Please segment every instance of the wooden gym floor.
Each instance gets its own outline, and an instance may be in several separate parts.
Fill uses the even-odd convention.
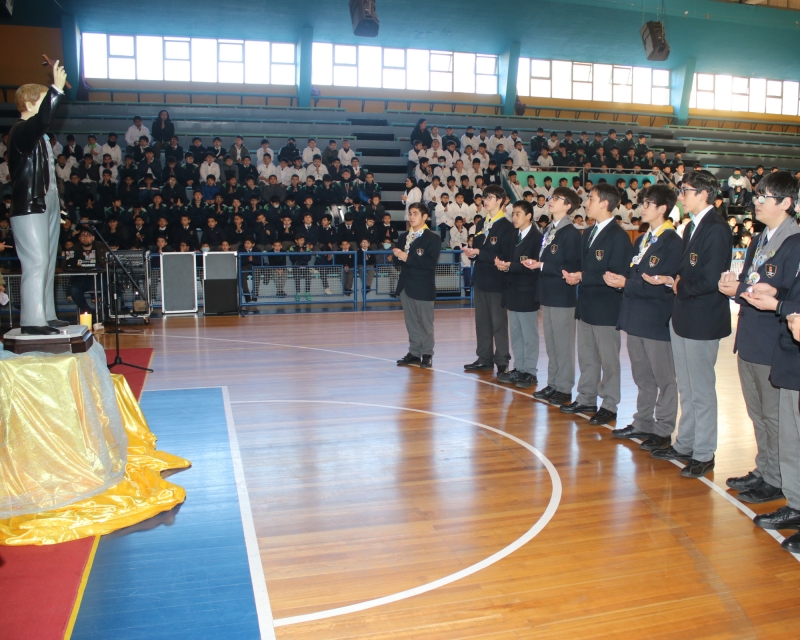
[[[407,352],[401,311],[154,319],[143,335],[122,337],[123,347],[154,347],[155,353],[145,390],[227,387],[229,420],[235,429],[268,598],[258,615],[272,615],[278,639],[409,638],[421,639],[722,638],[794,638],[800,623],[800,561],[780,548],[774,536],[755,527],[725,488],[725,478],[752,470],[756,446],[739,387],[732,337],[722,342],[717,366],[720,428],[716,470],[704,481],[682,478],[675,464],[653,460],[634,443],[613,439],[608,428],[591,426],[585,418],[574,418],[494,381],[493,374],[464,374],[462,364],[475,360],[473,313],[468,308],[436,311],[436,351],[433,371],[396,367],[393,361]],[[636,402],[623,338],[623,389],[618,425],[628,425]],[[542,342],[539,377],[546,384],[547,357]],[[754,506],[757,512],[773,511],[783,502]]]

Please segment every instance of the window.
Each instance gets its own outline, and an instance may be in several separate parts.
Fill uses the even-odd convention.
[[[87,78],[102,78],[136,80],[163,80],[175,82],[193,82],[265,84],[296,84],[295,45],[260,41],[198,38],[113,35],[82,33],[84,73]]]
[[[698,73],[694,75],[689,107],[696,109],[760,113],[797,116],[800,109],[800,83],[793,81],[785,81],[739,77],[721,74],[706,74]]]
[[[411,49],[383,48],[375,46],[365,46],[339,45],[314,42],[312,49],[312,84],[322,86],[362,87],[493,94],[498,92],[497,55]]]
[[[520,96],[564,99],[662,105],[669,105],[669,91],[670,75],[668,70],[567,61],[520,58],[517,91]]]

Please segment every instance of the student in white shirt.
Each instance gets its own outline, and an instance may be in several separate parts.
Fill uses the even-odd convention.
[[[316,154],[311,164],[305,168],[305,177],[313,177],[316,182],[322,182],[324,176],[329,172],[326,166],[322,164],[320,154]]]
[[[302,155],[303,162],[305,166],[312,164],[315,155],[321,155],[320,151],[317,147],[315,138],[308,138],[308,146],[303,150]]]
[[[503,133],[501,126],[497,126],[494,133],[487,143],[487,150],[489,154],[494,154],[496,150],[498,144],[503,144],[505,149],[508,145],[508,142]]]
[[[552,180],[548,175],[544,180],[544,184],[536,188],[536,192],[540,195],[544,195],[546,199],[550,197],[553,194],[554,190],[552,186]]]
[[[513,162],[513,165],[516,170],[527,171],[529,167],[529,161],[527,153],[524,149],[524,145],[520,139],[515,143],[515,147],[511,151],[510,156]]]
[[[626,193],[628,198],[634,203],[633,208],[637,208],[639,204],[638,202],[638,198],[640,190],[638,184],[638,180],[635,178],[631,178],[626,189]]]
[[[443,139],[441,135],[439,135],[438,126],[432,126],[431,131],[432,145],[434,141],[438,142],[438,146],[440,150],[443,148]]]
[[[3,159],[5,160],[0,166],[0,184],[5,185],[10,183],[10,178],[8,158],[8,153],[7,151],[3,153]]]
[[[508,179],[509,185],[512,191],[511,198],[512,202],[510,203],[512,204],[517,201],[523,199],[524,188],[522,184],[518,181],[517,175],[515,171],[510,171],[508,174]]]
[[[456,217],[460,217],[464,218],[468,216],[470,211],[469,205],[464,202],[464,196],[462,193],[458,192],[455,197],[455,202],[452,206],[452,210],[454,215],[454,225]]]
[[[483,175],[483,170],[481,166],[479,158],[475,158],[472,163],[473,164],[467,166],[467,174],[470,180],[470,186],[475,187],[476,185],[476,178]]]
[[[435,223],[440,232],[442,241],[445,241],[448,232],[450,227],[454,226],[456,214],[454,204],[450,202],[448,194],[446,192],[442,194],[440,203],[435,207]]]
[[[128,146],[135,147],[138,143],[141,136],[147,136],[150,140],[150,132],[148,128],[142,124],[142,118],[136,115],[133,119],[133,124],[128,129],[125,136],[125,140]]]
[[[430,148],[424,151],[424,155],[428,158],[432,165],[438,162],[439,157],[443,155],[443,154],[439,140],[433,140],[432,144]]]
[[[513,130],[511,134],[507,139],[507,143],[504,143],[505,149],[511,153],[516,147],[517,140],[518,141],[522,142],[522,139],[520,138],[517,130]]]
[[[214,175],[217,182],[220,180],[220,166],[214,160],[214,155],[210,152],[206,154],[206,159],[200,166],[199,170],[201,182],[205,183],[208,175]]]
[[[468,178],[470,177],[467,171],[464,166],[464,162],[459,158],[455,163],[452,169],[450,170],[449,175],[455,178],[456,185],[461,185],[461,179],[466,176]]]
[[[464,224],[465,218],[462,214],[456,216],[453,227],[450,230],[449,246],[453,249],[459,249],[466,245],[467,246],[469,234],[467,229]]]
[[[108,154],[116,165],[121,165],[123,157],[121,148],[117,143],[117,135],[114,133],[108,133],[108,140],[102,147],[101,151],[102,155]]]
[[[102,164],[102,147],[97,142],[97,137],[93,134],[89,134],[88,137],[86,146],[84,148],[84,154],[91,154],[93,163],[98,164]]]
[[[471,167],[474,159],[476,159],[476,154],[473,148],[469,145],[462,151],[461,158],[466,168]]]
[[[260,148],[256,151],[257,159],[257,168],[266,163],[265,162],[265,155],[269,155],[267,159],[269,163],[274,165],[274,161],[275,155],[271,149],[269,145],[269,141],[265,138],[261,140],[261,144]]]
[[[53,151],[54,157],[56,157],[63,152],[63,147],[57,140],[56,134],[48,133],[48,135],[50,138],[51,147]],[[7,148],[7,144],[0,143],[0,153],[4,153]],[[7,142],[7,138],[8,134],[5,134],[3,139]]]
[[[461,138],[461,148],[462,152],[466,152],[467,145],[473,147],[473,152],[477,147],[478,142],[479,144],[478,136],[474,134],[474,127],[470,125],[466,129],[466,133]]]
[[[408,163],[407,165],[408,175],[412,175],[416,170],[420,160],[420,157],[426,157],[421,141],[415,141],[416,143],[408,153]]]
[[[444,188],[441,183],[441,180],[439,176],[434,176],[431,184],[426,187],[423,194],[423,202],[431,209],[435,209],[435,206],[439,203],[441,194],[444,192]]]
[[[422,197],[421,191],[416,185],[413,179],[409,177],[406,180],[405,190],[401,196],[401,199],[405,206],[405,214],[404,219],[406,222],[408,228],[408,210],[412,204],[420,202]]]
[[[476,157],[480,162],[481,169],[484,171],[488,168],[489,161],[491,160],[491,156],[489,155],[487,146],[481,143],[479,150]]]
[[[539,194],[537,197],[537,203],[533,206],[534,216],[534,221],[538,221],[542,216],[549,216],[549,208],[547,204],[546,199],[544,195]]]
[[[456,185],[455,178],[450,175],[446,180],[444,187],[443,193],[448,194],[450,203],[455,202],[455,198],[458,191],[458,186]]]
[[[450,171],[447,164],[447,160],[445,156],[440,156],[439,158],[431,161],[431,165],[433,168],[433,175],[438,176],[443,184],[445,183],[450,174]]]
[[[458,151],[455,150],[455,141],[449,141],[447,150],[446,150],[441,154],[445,157],[447,165],[449,168],[453,167],[460,158],[461,157]]]
[[[552,131],[550,137],[547,142],[548,147],[547,147],[551,155],[557,153],[560,143],[557,133],[558,132]]]
[[[554,163],[552,157],[550,157],[549,151],[547,148],[543,148],[539,157],[537,158],[536,163],[541,167],[548,168],[554,166]]]
[[[277,169],[271,161],[271,155],[267,153],[262,155],[262,159],[266,157],[267,162],[265,164],[263,161],[259,164],[257,169],[259,177],[259,182],[263,182],[264,184],[268,184],[270,175],[275,175],[279,178]],[[262,151],[260,148],[258,152]]]
[[[350,144],[349,140],[343,140],[342,147],[338,153],[338,157],[340,160],[342,166],[351,166],[351,162],[353,157],[355,157],[355,153],[353,149],[350,148]]]

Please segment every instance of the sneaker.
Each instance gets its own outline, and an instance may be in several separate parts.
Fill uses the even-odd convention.
[[[423,369],[427,369],[432,368],[432,355],[426,355],[422,354],[421,361],[419,366]]]
[[[513,384],[517,381],[519,374],[516,369],[509,371],[507,367],[498,367],[497,378],[498,382],[505,383],[509,383]]]
[[[324,293],[327,295],[332,295],[332,293],[329,287],[327,287],[324,289]]]
[[[312,298],[310,293],[306,293],[305,296],[305,297],[307,301],[311,301]]]
[[[663,460],[677,460],[686,463],[692,462],[691,454],[686,454],[678,452],[673,445],[665,448],[652,450],[650,454],[652,458]]]
[[[708,461],[700,461],[693,459],[686,463],[686,465],[680,472],[682,477],[695,478],[701,478],[707,473],[713,470],[715,465],[715,461],[713,457]]]
[[[556,391],[546,399],[547,403],[548,403],[554,406],[560,406],[564,404],[570,403],[571,399],[571,394]]]
[[[407,353],[404,357],[396,361],[396,365],[402,365],[411,366],[420,364],[420,358],[411,354],[412,353]]]
[[[538,381],[537,376],[526,372],[519,375],[516,381],[515,388],[528,388],[536,385]]]
[[[551,396],[556,393],[558,393],[556,389],[548,385],[542,389],[537,391],[533,393],[533,398],[540,400],[547,400]]]

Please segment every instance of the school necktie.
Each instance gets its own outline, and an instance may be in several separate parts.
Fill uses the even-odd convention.
[[[519,245],[522,241],[522,236],[521,232],[518,232],[517,245]]]
[[[591,246],[592,243],[597,231],[598,226],[596,222],[590,233],[589,239],[588,246]]]
[[[695,224],[693,220],[691,220],[687,228],[688,238],[690,239],[692,235],[695,228]]]

